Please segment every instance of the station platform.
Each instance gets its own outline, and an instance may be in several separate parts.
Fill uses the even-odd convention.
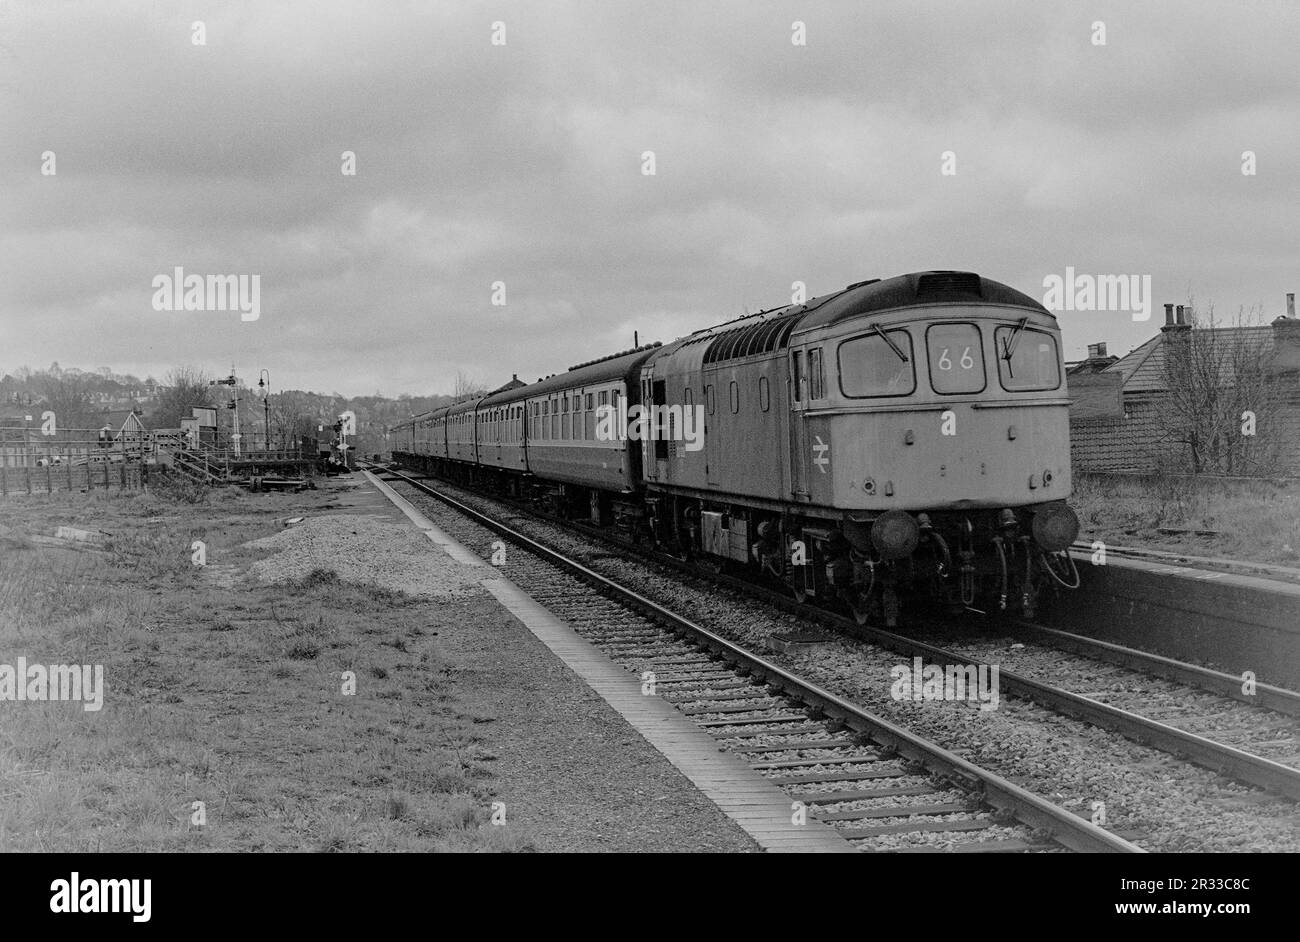
[[[479,557],[438,528],[414,506],[369,472],[322,481],[316,513],[371,519],[387,526],[405,559],[420,567],[419,581],[463,599],[466,581],[474,588],[467,602],[486,617],[449,619],[437,626],[439,654],[457,665],[457,696],[468,698],[485,719],[484,742],[496,755],[490,784],[494,800],[504,803],[508,825],[522,828],[540,851],[701,852],[855,852],[851,845],[820,823],[792,825],[790,799],[660,698],[642,695],[638,678],[618,667]],[[412,562],[411,533],[422,535],[428,548]],[[340,578],[359,579],[357,564],[341,562]]]

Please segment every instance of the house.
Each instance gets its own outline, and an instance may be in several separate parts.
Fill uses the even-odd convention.
[[[519,380],[517,374],[512,374],[512,380],[486,394],[490,396],[520,388],[527,384]]]
[[[1293,296],[1288,296],[1289,313],[1261,326],[1192,327],[1190,310],[1166,303],[1166,322],[1159,333],[1120,358],[1108,355],[1104,343],[1090,345],[1088,359],[1066,365],[1069,386],[1072,465],[1076,472],[1152,472],[1160,469],[1227,474],[1274,473],[1300,476],[1300,320],[1294,316]]]
[[[145,450],[148,442],[148,432],[142,420],[142,414],[138,409],[112,410],[99,413],[94,417],[98,431],[101,445],[119,444],[121,448],[128,452],[140,453]]]

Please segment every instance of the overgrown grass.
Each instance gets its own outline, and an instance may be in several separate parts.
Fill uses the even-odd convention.
[[[259,552],[241,544],[279,529],[278,518],[299,512],[312,496],[224,494],[197,505],[152,494],[65,494],[0,502],[0,662],[103,664],[106,690],[103,710],[86,713],[79,704],[0,701],[0,851],[362,850],[465,851],[529,849],[525,838],[488,824],[492,796],[483,728],[459,708],[454,666],[439,658],[426,627],[472,613],[378,588],[341,582],[333,572],[319,570],[290,586],[270,587],[242,576]],[[98,545],[56,545],[47,540],[60,524],[103,531]],[[191,564],[192,541],[206,542],[208,567]],[[355,675],[355,695],[343,694],[345,671]],[[207,823],[195,825],[196,803],[202,801]]]
[[[1123,545],[1144,545],[1178,550],[1190,553],[1288,565],[1300,564],[1300,488],[1279,486],[1266,482],[1228,482],[1160,474],[1134,478],[1078,475],[1071,503],[1079,514],[1085,536]]]

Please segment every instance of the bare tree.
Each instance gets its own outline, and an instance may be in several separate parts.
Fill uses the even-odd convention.
[[[318,427],[321,423],[315,416],[301,410],[296,403],[288,402],[281,404],[272,404],[269,411],[273,448],[293,448],[302,436],[318,437]]]
[[[459,400],[472,397],[480,396],[487,392],[487,386],[479,381],[471,378],[463,371],[458,370],[455,378],[452,396],[455,400]]]
[[[1170,331],[1165,338],[1164,365],[1165,392],[1157,408],[1167,466],[1172,470],[1201,474],[1252,476],[1271,473],[1277,464],[1281,442],[1276,431],[1285,396],[1280,373],[1270,369],[1267,355],[1273,339],[1258,307],[1240,311],[1230,327],[1223,327],[1215,320],[1212,304],[1203,316],[1189,315],[1190,328]]]
[[[179,427],[181,420],[191,418],[193,407],[213,407],[212,392],[208,382],[209,378],[205,372],[189,367],[179,367],[172,370],[165,378],[164,382],[167,387],[160,395],[158,404],[150,419],[152,428],[174,429]]]
[[[55,413],[57,426],[68,429],[89,429],[95,425],[97,417],[93,406],[89,383],[79,377],[50,374],[46,376],[41,384],[45,401],[44,408]]]

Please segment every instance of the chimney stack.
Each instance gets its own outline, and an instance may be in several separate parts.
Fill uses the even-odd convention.
[[[1097,342],[1099,343],[1088,345],[1088,351],[1089,359],[1098,358],[1107,358],[1107,342]]]
[[[1287,301],[1287,316],[1290,318],[1296,318],[1295,307],[1295,293],[1287,293],[1286,297]]]
[[[1300,372],[1300,321],[1293,316],[1289,317],[1280,316],[1272,322],[1273,336],[1272,350],[1266,365],[1267,370],[1271,373],[1279,373],[1292,374]]]
[[[1166,320],[1165,326],[1161,328],[1161,333],[1171,333],[1186,329],[1188,325],[1184,321],[1184,305],[1165,304]]]

